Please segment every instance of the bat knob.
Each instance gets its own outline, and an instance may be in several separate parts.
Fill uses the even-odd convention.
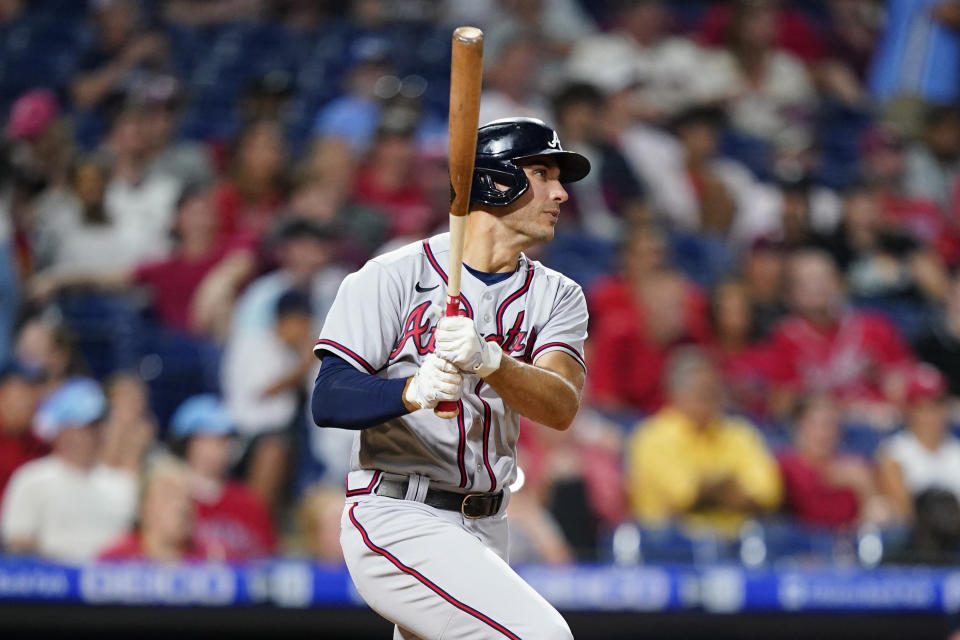
[[[455,39],[468,44],[474,44],[483,41],[483,32],[478,28],[470,26],[463,26],[456,29],[453,34],[454,39]]]

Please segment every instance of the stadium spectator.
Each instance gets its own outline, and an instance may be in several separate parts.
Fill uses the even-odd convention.
[[[750,5],[763,5],[767,13],[764,18],[772,21],[773,40],[777,48],[781,49],[806,62],[815,62],[823,57],[825,45],[816,25],[804,12],[779,0],[735,0],[734,2],[709,5],[696,28],[698,38],[705,46],[716,47],[723,46],[733,24],[738,17],[738,12],[743,11]]]
[[[371,256],[386,241],[390,223],[383,213],[352,199],[350,185],[326,173],[303,173],[295,183],[289,205],[289,216],[309,220],[319,225],[333,229],[340,240],[338,255],[346,264],[359,265]],[[449,196],[449,182],[447,182],[447,199]],[[444,176],[448,181],[445,169]]]
[[[15,343],[15,357],[29,367],[39,369],[44,375],[46,391],[53,391],[69,378],[86,374],[87,367],[77,345],[75,335],[65,324],[45,315],[35,315],[25,320],[18,332]]]
[[[136,560],[166,563],[188,560],[224,560],[220,549],[206,547],[194,533],[194,506],[191,500],[190,470],[185,464],[168,455],[150,460],[142,481],[137,522],[131,531],[113,542],[99,553],[99,560]]]
[[[113,164],[104,199],[107,218],[116,225],[122,244],[129,247],[126,252],[129,261],[125,266],[131,267],[140,261],[165,257],[170,249],[169,232],[173,221],[175,204],[181,185],[172,176],[149,172],[154,155],[150,145],[146,114],[140,106],[127,106],[114,118],[104,149]]]
[[[861,159],[864,173],[869,183],[879,191],[883,220],[887,224],[908,232],[919,242],[924,243],[940,255],[947,265],[954,266],[960,261],[960,242],[954,227],[945,223],[943,216],[934,202],[910,196],[904,188],[905,164],[904,143],[903,138],[888,127],[878,126],[864,133],[861,143]]]
[[[94,143],[102,133],[104,123],[112,111],[120,105],[128,92],[146,82],[156,75],[167,73],[171,66],[169,43],[161,30],[147,30],[139,2],[132,0],[107,0],[90,4],[95,28],[94,35],[86,49],[80,53],[76,65],[76,72],[69,89],[73,104],[78,111],[80,132],[83,142]]]
[[[839,448],[843,434],[840,408],[831,396],[825,394],[803,397],[796,405],[791,427],[793,446],[778,455],[785,491],[785,510],[807,526],[837,528],[851,527],[863,521],[888,522],[892,514],[888,501],[880,494],[874,470],[868,461],[859,456],[842,453]]]
[[[795,253],[788,263],[788,299],[792,312],[774,329],[771,340],[775,365],[773,378],[779,393],[775,410],[788,410],[797,395],[816,392],[833,392],[849,413],[878,426],[888,426],[895,417],[891,376],[897,367],[912,362],[912,355],[896,327],[884,317],[873,312],[853,310],[849,307],[839,274],[829,255],[817,250],[808,249]]]
[[[71,155],[75,151],[66,119],[61,112],[60,104],[54,92],[48,89],[37,88],[24,92],[11,104],[5,130],[6,137],[12,144],[12,152],[18,164],[27,167],[43,180],[46,187],[51,188],[62,187]]]
[[[11,360],[0,366],[0,499],[2,499],[5,488],[13,472],[27,462],[45,455],[49,452],[49,447],[31,431],[32,421],[41,397],[43,375],[39,370],[27,366],[15,360]]]
[[[960,399],[960,271],[952,279],[946,302],[942,309],[929,320],[915,345],[917,355],[920,359],[933,365],[946,377],[950,394]]]
[[[590,375],[588,379],[591,401],[598,408],[617,411],[626,409],[645,412],[657,411],[664,401],[662,374],[671,350],[678,345],[692,342],[705,343],[709,337],[705,298],[698,288],[666,264],[666,237],[655,228],[643,225],[632,230],[622,248],[623,274],[597,280],[588,297],[591,319]]]
[[[819,246],[829,252],[845,278],[850,296],[862,300],[904,302],[919,304],[929,301],[940,301],[945,297],[948,286],[948,277],[938,256],[908,235],[885,223],[882,216],[882,197],[879,191],[867,185],[859,184],[847,188],[844,193],[844,214],[841,223],[832,234],[819,240]]]
[[[596,28],[590,17],[576,0],[499,0],[496,7],[486,19],[488,24],[484,30],[484,55],[497,60],[506,46],[519,39],[535,40],[543,50],[544,57],[534,69],[535,75],[531,83],[540,90],[549,92],[555,89],[563,73],[563,62],[577,41],[595,32]],[[460,24],[476,24],[470,22]]]
[[[525,32],[521,32],[503,46],[497,57],[485,56],[485,82],[486,86],[481,95],[479,122],[482,125],[498,119],[509,117],[531,117],[546,121],[549,120],[549,108],[545,101],[536,90],[535,81],[535,73],[544,52],[538,41]]]
[[[598,115],[604,113],[605,97],[599,90],[586,83],[576,83],[565,86],[555,97],[552,105],[557,128],[566,148],[585,155],[591,163],[591,173],[583,180],[566,187],[571,199],[565,206],[560,225],[568,225],[568,219],[577,224],[575,232],[609,241],[622,237],[625,221],[642,202],[643,190],[639,180],[619,149],[605,140],[601,120]]]
[[[218,216],[218,228],[222,239],[234,241],[235,237],[262,239],[273,225],[284,203],[287,188],[285,171],[288,159],[280,126],[277,121],[263,120],[249,123],[237,136],[234,141],[231,156],[232,163],[227,178],[218,185],[213,196]]]
[[[378,80],[391,74],[392,70],[388,57],[388,44],[380,39],[371,39],[357,41],[348,52],[349,58],[345,65],[346,70],[342,93],[325,105],[317,114],[312,133],[319,144],[334,139],[345,142],[351,158],[357,160],[367,155],[382,117],[382,103],[377,90]]]
[[[97,383],[90,379],[76,378],[67,382],[44,399],[34,419],[34,431],[39,438],[51,444],[53,453],[21,466],[11,477],[4,496],[0,530],[5,548],[13,553],[32,553],[62,561],[80,561],[93,558],[113,539],[129,527],[135,516],[137,496],[137,473],[147,440],[142,438],[134,447],[117,448],[101,441],[100,426],[107,407],[106,401]],[[101,454],[112,449],[118,454],[114,460],[102,459]]]
[[[517,498],[518,504],[510,507],[510,518],[517,517],[519,553],[515,559],[511,550],[511,561],[521,562],[526,558],[560,564],[574,559],[594,561],[597,557],[597,541],[601,534],[612,530],[626,519],[628,513],[624,489],[622,457],[623,443],[622,428],[595,411],[586,408],[579,413],[568,435],[537,429],[525,429],[526,421],[522,421],[518,447],[519,452],[518,465],[523,470],[522,485],[510,499]]]
[[[417,151],[413,131],[408,129],[393,129],[381,127],[374,136],[368,160],[361,165],[357,173],[353,189],[353,198],[360,204],[383,211],[389,223],[389,234],[390,238],[421,237],[430,233],[438,222],[426,198],[426,194],[419,180]]]
[[[35,298],[44,299],[64,288],[84,287],[123,291],[135,286],[146,289],[152,307],[161,323],[170,329],[223,339],[226,335],[233,298],[254,271],[255,259],[247,243],[236,237],[230,241],[218,239],[215,214],[209,188],[197,185],[185,187],[177,200],[173,231],[175,245],[169,256],[160,260],[143,262],[130,269],[99,273],[82,269],[76,266],[68,270],[55,268],[35,276],[30,282],[30,291]],[[101,240],[104,245],[100,250],[109,253],[115,239],[107,232]],[[66,243],[76,243],[75,236]]]
[[[710,79],[699,72],[704,59],[704,51],[688,38],[672,33],[667,3],[657,0],[625,0],[614,3],[610,18],[611,30],[578,38],[567,60],[567,72],[572,79],[595,84],[607,90],[619,90],[625,82],[637,85],[631,89],[633,114],[645,122],[663,125],[675,114],[694,103],[714,97]]]
[[[133,91],[127,99],[142,110],[143,123],[151,160],[149,173],[172,177],[181,189],[191,184],[211,184],[215,176],[210,154],[206,145],[195,141],[177,139],[177,132],[184,103],[186,97],[178,79],[170,74],[156,77]]]
[[[250,332],[241,339],[230,343],[224,357],[221,380],[226,404],[243,442],[245,475],[248,484],[271,508],[277,508],[288,474],[288,460],[293,448],[292,436],[302,426],[307,389],[320,367],[312,351],[315,334],[309,298],[299,290],[293,289],[280,296],[276,303],[273,329],[265,332]]]
[[[776,47],[777,9],[773,3],[738,2],[725,33],[722,49],[712,50],[701,68],[701,75],[712,79],[718,86],[717,92],[726,103],[732,126],[739,132],[764,141],[776,148],[793,148],[805,146],[810,140],[810,116],[816,101],[815,89],[803,63],[788,52]]]
[[[943,214],[952,216],[954,224],[958,222],[956,215],[960,208],[960,203],[954,202],[954,189],[960,176],[960,110],[955,106],[930,105],[926,111],[922,137],[913,144],[907,152],[905,160],[904,188],[907,195],[936,203]]]
[[[325,485],[316,485],[305,491],[296,510],[296,526],[294,544],[297,551],[307,554],[310,558],[324,564],[343,565],[343,556],[341,546],[339,542],[340,522],[343,510],[343,490]]]
[[[103,160],[94,156],[81,156],[74,160],[69,171],[68,188],[60,200],[39,211],[34,229],[36,268],[35,280],[30,286],[34,297],[44,297],[52,293],[39,284],[45,279],[71,273],[102,274],[111,272],[133,263],[138,256],[123,241],[118,225],[108,217],[105,202],[106,187],[110,179],[110,168]]]
[[[647,526],[664,526],[676,523],[713,530],[722,535],[732,535],[748,517],[775,509],[780,504],[782,487],[776,461],[767,449],[760,434],[745,420],[729,417],[723,414],[724,388],[720,372],[708,357],[697,348],[689,347],[674,354],[666,375],[670,403],[639,426],[630,437],[627,452],[627,484],[634,516]]]
[[[750,299],[755,335],[758,339],[767,339],[772,329],[787,312],[784,302],[783,289],[785,281],[784,277],[786,258],[785,246],[768,238],[758,238],[743,257],[741,265],[743,283]]]
[[[949,432],[946,408],[946,381],[936,369],[925,364],[915,366],[908,378],[906,398],[906,421],[907,429],[890,437],[882,446],[878,455],[881,486],[891,501],[898,516],[908,522],[915,517],[915,499],[929,489],[944,489],[960,500],[960,441]]]
[[[730,401],[730,409],[745,412],[758,420],[769,416],[770,373],[773,367],[771,352],[766,344],[758,340],[757,325],[747,287],[741,281],[730,279],[718,284],[713,291],[710,302],[709,311],[712,333],[712,352],[726,383]]]
[[[282,294],[292,288],[298,288],[308,293],[313,311],[315,333],[318,333],[330,305],[343,278],[347,273],[341,264],[337,262],[337,243],[339,239],[331,228],[308,220],[297,218],[289,218],[279,222],[269,243],[279,264],[279,268],[256,279],[245,288],[233,307],[230,341],[236,340],[250,332],[270,331],[274,324],[276,304]]]
[[[122,466],[127,451],[141,449],[146,441],[149,445],[153,443],[157,430],[156,419],[149,408],[149,389],[138,373],[130,371],[121,371],[110,376],[104,385],[108,406],[101,429],[102,433],[101,460]]]
[[[228,561],[268,556],[276,550],[276,535],[270,514],[261,498],[243,483],[230,480],[228,476],[231,459],[232,438],[235,433],[234,420],[216,396],[206,394],[190,397],[180,405],[171,418],[170,429],[174,447],[189,466],[195,513],[194,537],[202,547],[220,550]]]

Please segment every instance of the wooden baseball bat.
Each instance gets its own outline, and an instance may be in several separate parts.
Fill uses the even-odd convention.
[[[452,194],[452,201],[450,209],[450,245],[447,293],[446,316],[455,316],[459,314],[463,247],[476,149],[482,74],[483,33],[480,29],[469,26],[462,26],[453,31],[449,112],[449,172]],[[452,418],[458,415],[457,402],[441,402],[435,409],[435,415],[442,418]]]

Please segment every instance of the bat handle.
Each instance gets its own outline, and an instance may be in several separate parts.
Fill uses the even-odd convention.
[[[434,410],[435,416],[445,419],[455,418],[459,412],[458,402],[449,401],[443,401],[438,404]],[[459,315],[460,307],[460,297],[447,295],[447,303],[445,311],[445,316],[450,317],[455,317]]]

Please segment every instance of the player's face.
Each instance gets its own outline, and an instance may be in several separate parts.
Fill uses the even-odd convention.
[[[523,169],[530,184],[529,190],[516,202],[519,206],[502,217],[504,225],[529,239],[531,245],[553,240],[555,227],[559,219],[560,205],[568,199],[568,195],[559,180],[560,171],[554,162],[546,160],[524,165]]]

